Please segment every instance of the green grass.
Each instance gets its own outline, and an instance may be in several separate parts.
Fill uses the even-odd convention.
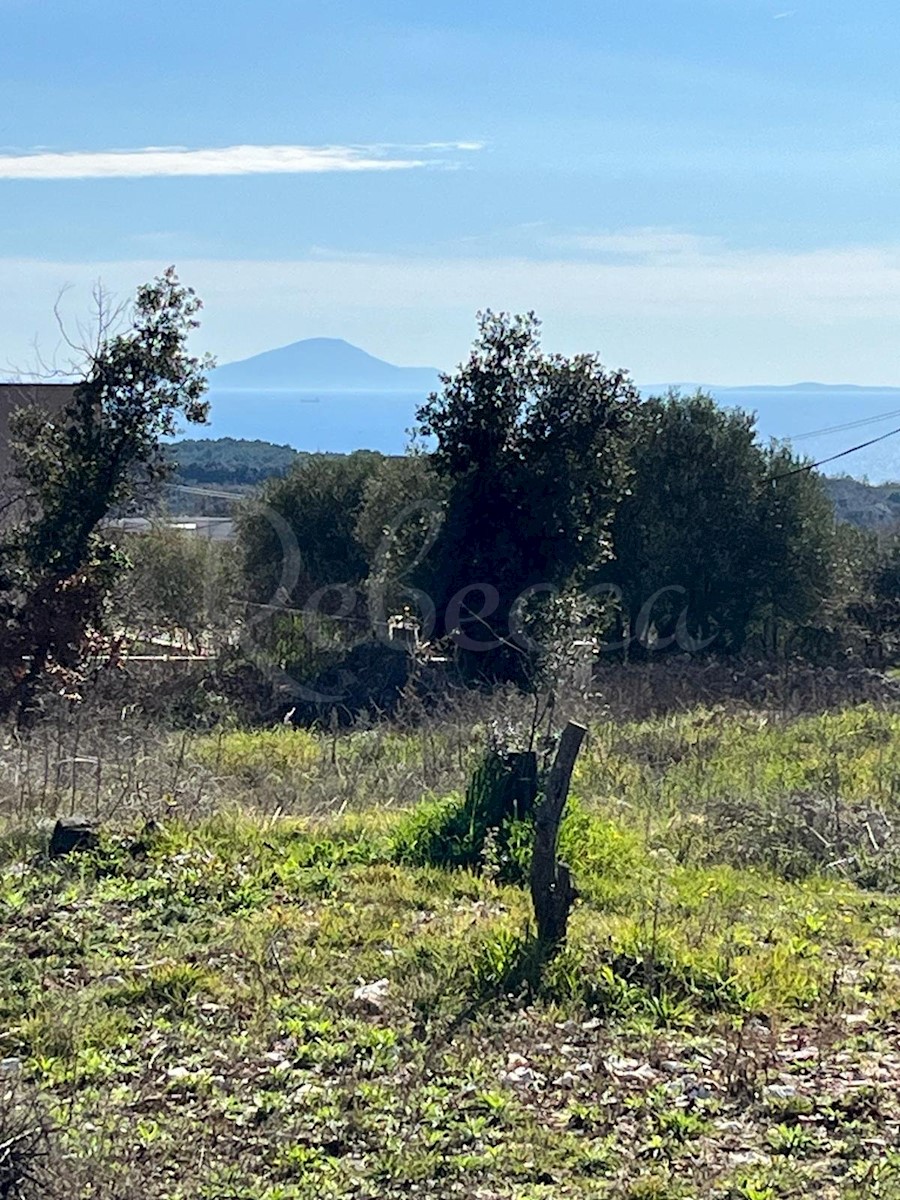
[[[0,870],[0,1058],[19,1060],[15,1104],[37,1103],[55,1131],[42,1196],[238,1200],[310,1200],[314,1197],[665,1198],[780,1200],[810,1192],[840,1200],[900,1196],[900,1060],[892,1054],[900,1002],[900,904],[889,825],[895,818],[900,718],[868,708],[787,723],[709,713],[630,725],[597,724],[580,765],[560,844],[580,891],[566,947],[542,972],[535,960],[524,874],[528,837],[507,843],[521,870],[509,872],[489,837],[464,869],[441,865],[440,830],[459,813],[460,792],[397,807],[389,794],[341,815],[267,816],[254,805],[254,788],[267,773],[299,793],[361,763],[381,779],[422,767],[424,735],[382,730],[338,739],[286,730],[202,738],[182,756],[243,788],[245,801],[201,818],[175,808],[135,854],[135,829],[110,826],[99,851],[54,864],[34,856],[35,837],[10,826]],[[457,755],[450,733],[435,732],[426,754]],[[385,979],[382,999],[354,998],[358,986]],[[0,1102],[0,1143],[13,1118]]]

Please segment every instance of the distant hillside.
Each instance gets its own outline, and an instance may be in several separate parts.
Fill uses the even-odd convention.
[[[193,485],[210,484],[235,486],[256,484],[273,476],[285,474],[303,454],[289,446],[273,444],[265,441],[228,438],[212,439],[184,439],[173,444],[171,448],[172,457],[176,464],[177,477],[180,482]]]
[[[889,483],[877,485],[868,484],[849,477],[838,477],[825,479],[826,488],[834,506],[837,520],[871,530],[886,529],[900,525],[900,483]]]
[[[354,391],[416,392],[423,395],[437,385],[439,372],[430,368],[399,367],[383,361],[340,339],[314,338],[301,341],[217,368],[209,375],[212,390],[281,390],[339,392]]]
[[[344,453],[367,449],[387,454],[403,453],[418,409],[429,392],[439,388],[438,372],[428,368],[398,367],[375,357],[341,339],[310,338],[233,363],[210,373],[211,423],[204,430],[191,431],[191,437],[261,439],[275,444],[287,443],[302,451]],[[800,383],[785,386],[706,387],[723,408],[739,407],[756,414],[758,438],[789,441],[794,452],[812,461],[825,461],[825,468],[851,472],[857,478],[879,483],[900,479],[900,436],[891,436],[900,425],[900,388]],[[641,385],[645,396],[668,391],[666,386]],[[695,391],[696,384],[680,384],[681,392]],[[827,461],[840,454],[833,469]]]

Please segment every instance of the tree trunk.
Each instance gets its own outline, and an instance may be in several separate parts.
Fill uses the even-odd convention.
[[[538,807],[535,818],[535,836],[530,882],[539,942],[551,952],[562,945],[566,937],[568,917],[576,895],[568,867],[556,858],[559,829],[567,800],[572,773],[587,729],[580,725],[569,721],[562,734],[543,800]]]

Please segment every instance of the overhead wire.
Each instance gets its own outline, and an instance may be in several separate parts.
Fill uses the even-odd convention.
[[[900,416],[900,409],[864,418],[842,424],[826,427],[789,436],[783,440],[793,442],[804,439],[838,432],[842,432],[892,419]]]
[[[824,465],[881,442],[900,433],[900,426],[880,436],[856,445],[837,453],[814,462],[808,463],[773,477],[770,482],[775,483],[781,480],[804,472],[813,470]]]

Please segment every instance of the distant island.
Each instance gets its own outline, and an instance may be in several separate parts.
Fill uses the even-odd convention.
[[[400,367],[381,360],[342,339],[309,338],[216,368],[209,377],[212,390],[275,390],[341,392],[357,391],[426,394],[439,385],[439,373],[435,368]]]

